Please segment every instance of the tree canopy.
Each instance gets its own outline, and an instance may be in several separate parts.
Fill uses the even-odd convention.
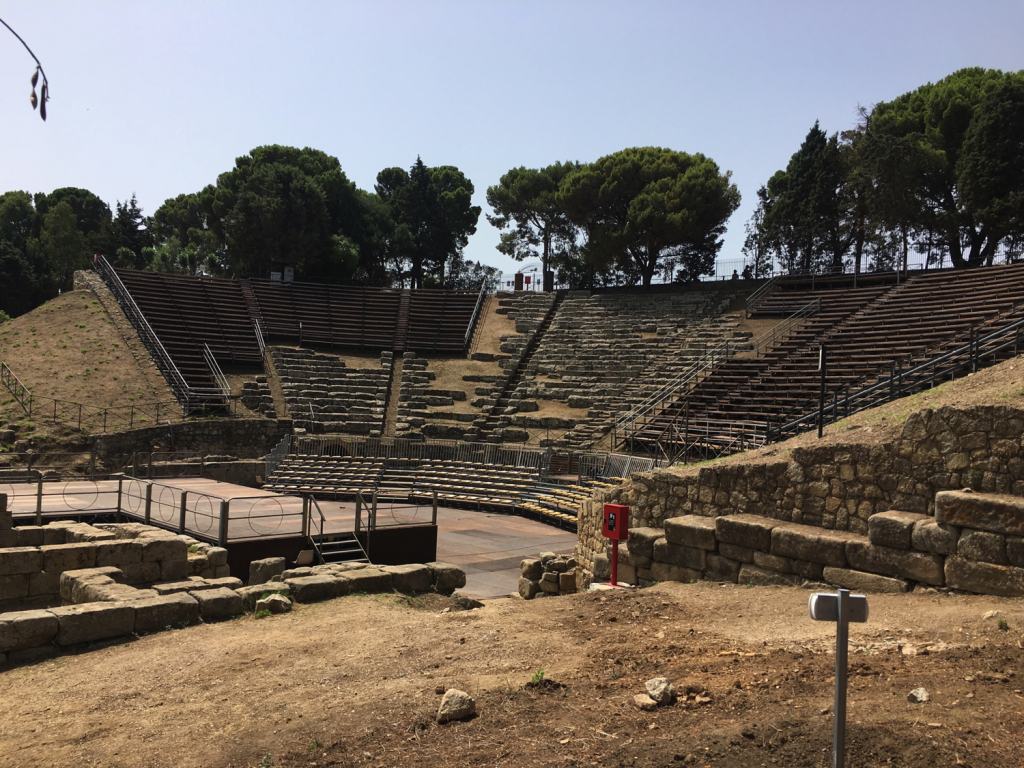
[[[689,281],[711,272],[721,245],[726,223],[741,201],[739,191],[730,181],[732,172],[722,173],[715,162],[702,154],[690,154],[657,147],[641,147],[622,150],[580,167],[563,180],[556,198],[571,220],[586,231],[588,240],[585,250],[588,261],[599,269],[613,263],[628,274],[635,273],[646,287],[658,269],[679,269],[679,279]]]

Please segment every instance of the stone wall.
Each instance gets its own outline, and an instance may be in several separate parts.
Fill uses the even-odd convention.
[[[241,419],[224,418],[197,420],[131,430],[113,434],[96,435],[92,438],[95,455],[105,466],[117,466],[128,459],[135,452],[149,452],[159,446],[158,450],[171,451],[199,452],[203,454],[219,454],[251,459],[264,457],[286,435],[292,432],[292,421],[287,419]]]
[[[873,445],[835,443],[780,452],[777,456],[760,456],[748,463],[735,461],[701,467],[635,474],[626,485],[600,492],[593,501],[585,503],[578,520],[579,540],[575,555],[581,566],[581,584],[592,576],[596,556],[606,553],[606,542],[601,536],[602,509],[605,501],[630,505],[632,528],[663,528],[667,519],[690,515],[712,518],[743,513],[800,525],[867,535],[873,515],[894,510],[929,516],[934,513],[936,492],[966,488],[982,492],[1024,495],[1024,410],[1002,406],[980,406],[966,409],[947,407],[914,413],[907,419],[897,439]]]

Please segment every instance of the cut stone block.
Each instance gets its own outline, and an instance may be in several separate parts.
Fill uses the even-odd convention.
[[[753,551],[753,559],[754,565],[760,569],[774,571],[778,573],[788,574],[794,571],[794,561],[789,558],[773,555],[759,551]]]
[[[44,527],[40,526],[22,526],[12,529],[17,538],[17,547],[40,547],[45,543],[44,532]]]
[[[629,530],[628,539],[629,551],[634,557],[649,561],[653,559],[654,546],[656,541],[664,536],[664,532],[662,529],[646,527],[637,527]]]
[[[732,515],[715,517],[717,541],[733,544],[751,549],[771,551],[772,531],[781,522],[776,520],[755,515],[745,514]]]
[[[53,642],[58,632],[58,618],[49,610],[33,610],[6,613],[0,614],[0,653],[5,653],[42,646]]]
[[[943,557],[930,553],[902,550],[876,546],[864,541],[850,541],[847,546],[847,559],[853,569],[940,586],[944,585]]]
[[[653,546],[654,561],[696,570],[704,570],[706,565],[707,551],[703,549],[673,544],[669,543],[665,538],[659,538]]]
[[[160,579],[164,581],[168,581],[184,579],[189,576],[189,568],[187,559],[183,557],[180,559],[168,559],[160,560]]]
[[[965,591],[1009,597],[1024,597],[1024,568],[1020,568],[968,561],[956,556],[946,557],[945,572],[947,586]]]
[[[227,549],[220,547],[210,547],[207,551],[207,557],[211,566],[218,567],[227,565],[228,551]]]
[[[135,611],[135,633],[147,633],[191,625],[198,622],[200,614],[199,604],[196,599],[185,593],[160,596],[137,600],[133,604]]]
[[[976,493],[969,493],[961,491],[940,491],[935,498],[935,518],[937,522],[996,533],[1020,536],[1024,535],[1024,498],[1002,494]]]
[[[912,533],[916,524],[934,519],[926,515],[900,511],[886,511],[871,516],[868,521],[868,530],[870,542],[877,545],[900,549],[910,549],[912,545]]]
[[[799,586],[804,580],[796,574],[778,572],[773,570],[769,570],[753,565],[743,564],[740,569],[737,583],[744,584],[750,584],[760,586]]]
[[[310,603],[338,597],[347,593],[349,582],[332,576],[318,575],[312,575],[285,580],[295,601],[301,603]]]
[[[0,576],[20,574],[28,574],[43,570],[43,559],[40,549],[33,547],[12,547],[0,549]]]
[[[942,555],[954,554],[957,548],[957,544],[960,533],[958,528],[938,522],[931,518],[916,522],[912,534],[912,545],[914,549]]]
[[[114,566],[119,567],[123,565],[140,563],[142,559],[142,544],[135,540],[116,540],[107,542],[100,542],[95,545],[96,553],[95,565],[100,566]]]
[[[1024,538],[1018,537],[1007,537],[1007,556],[1011,565],[1018,567],[1024,567]]]
[[[824,567],[822,578],[826,583],[858,592],[889,593],[903,593],[908,591],[909,585],[905,580],[849,569]]]
[[[543,572],[543,568],[539,559],[523,559],[520,564],[521,573],[521,577],[530,580],[539,580]]]
[[[18,600],[29,596],[30,588],[30,574],[13,574],[0,576],[0,600]]]
[[[577,592],[576,581],[576,577],[574,572],[559,573],[559,590],[561,594],[571,594]]]
[[[859,541],[867,542],[866,538],[849,532],[824,529],[800,525],[779,525],[772,530],[772,539],[771,554],[836,567],[846,567],[846,546],[848,542]]]
[[[813,563],[806,561],[796,560],[791,562],[793,563],[793,571],[804,579],[818,582],[822,581],[823,570],[825,566],[819,563]]]
[[[708,554],[706,560],[706,567],[704,577],[709,580],[736,583],[738,579],[741,563],[729,559],[715,554]]]
[[[683,545],[714,552],[718,545],[716,534],[716,519],[712,517],[707,517],[695,515],[688,515],[667,519],[664,524],[665,528],[664,536],[672,544]]]
[[[278,594],[286,596],[290,596],[290,589],[287,584],[272,582],[267,584],[244,586],[234,591],[242,597],[245,611],[251,612],[255,610],[255,605],[257,601],[270,594]]]
[[[44,571],[40,571],[29,576],[30,581],[29,592],[29,596],[34,596],[51,595],[58,596],[60,591],[60,578],[62,574]]]
[[[71,543],[60,545],[45,545],[39,549],[42,557],[42,567],[38,570],[53,571],[63,571],[90,568],[95,567],[95,554],[96,548],[95,544],[77,543]]]
[[[149,563],[141,563],[127,564],[120,566],[120,570],[124,573],[126,583],[133,585],[146,584],[150,584],[160,580],[161,576],[161,572],[160,563],[155,562]]]
[[[730,559],[738,561],[742,563],[753,563],[755,550],[724,542],[719,544],[718,550],[721,555]]]
[[[425,592],[431,588],[433,579],[430,569],[423,565],[417,564],[406,564],[408,565],[390,566],[384,569],[392,574],[392,585],[394,589],[405,594],[411,594]]]
[[[176,537],[166,537],[137,539],[142,543],[142,562],[167,561],[180,561],[187,564],[188,548],[186,542]]]
[[[58,631],[56,639],[58,645],[65,646],[117,637],[131,634],[134,630],[135,616],[135,607],[130,603],[88,603],[55,608],[50,610],[58,618]]]
[[[350,571],[338,577],[348,580],[348,593],[378,593],[392,590],[392,574],[378,568],[366,568]]]
[[[74,603],[88,602],[92,599],[85,592],[87,586],[91,584],[99,585],[103,584],[124,583],[123,573],[115,567],[107,566],[108,567],[83,569],[63,572],[59,578],[59,592],[62,599],[67,602]]]
[[[651,572],[653,581],[669,581],[687,583],[700,579],[703,575],[701,571],[655,561],[652,565]]]
[[[464,571],[456,565],[438,562],[431,562],[425,564],[431,571],[433,577],[434,587],[437,592],[444,594],[451,594],[456,589],[464,588],[466,584],[466,576]]]
[[[982,531],[966,530],[961,533],[957,547],[957,554],[967,560],[985,562],[1001,565],[1011,565],[1007,556],[1006,537],[999,534]]]
[[[189,595],[198,602],[200,616],[204,622],[223,620],[242,614],[244,610],[242,597],[232,590],[225,588],[217,588],[207,590],[197,591]]]
[[[265,610],[269,611],[273,614],[281,614],[292,610],[292,602],[285,596],[278,594],[272,594],[263,599],[258,600],[255,606],[256,613]]]
[[[518,584],[518,592],[521,597],[526,600],[533,599],[536,595],[540,588],[538,581],[524,577],[520,577]]]
[[[273,557],[257,560],[250,562],[249,573],[249,585],[256,585],[265,583],[275,576],[283,574],[286,569],[286,561],[284,557]]]

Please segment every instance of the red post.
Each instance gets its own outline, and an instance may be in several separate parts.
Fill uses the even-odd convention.
[[[619,541],[616,538],[613,542],[613,558],[611,564],[611,577],[610,586],[617,586],[618,584],[617,570]]]
[[[604,504],[603,536],[613,542],[613,554],[611,566],[611,586],[618,586],[618,577],[617,570],[619,541],[627,539],[628,535],[629,507],[625,505],[613,504]]]

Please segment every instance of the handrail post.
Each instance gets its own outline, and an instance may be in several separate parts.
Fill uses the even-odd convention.
[[[218,546],[226,548],[228,536],[228,530],[230,515],[229,509],[230,503],[230,499],[223,499],[220,503],[220,512],[218,538]]]
[[[178,534],[184,535],[186,530],[187,495],[188,491],[182,491],[180,499]]]
[[[117,501],[115,515],[115,522],[121,522],[121,513],[122,499],[123,481],[124,477],[122,473],[118,478]]]
[[[37,483],[37,490],[36,507],[35,522],[36,526],[42,526],[42,508],[43,486],[43,480],[42,473],[40,473]]]
[[[362,496],[361,492],[356,494],[354,524],[354,533],[358,535],[360,533],[361,525]]]
[[[437,491],[435,488],[432,492],[432,525],[437,526],[438,500]]]
[[[152,494],[152,482],[150,481],[146,488],[144,515],[144,523],[149,526],[151,518]]]
[[[377,489],[372,490],[372,506],[369,523],[368,530],[376,530],[376,522],[378,503]]]
[[[308,538],[309,536],[310,511],[309,496],[302,496],[302,534],[303,538]]]

